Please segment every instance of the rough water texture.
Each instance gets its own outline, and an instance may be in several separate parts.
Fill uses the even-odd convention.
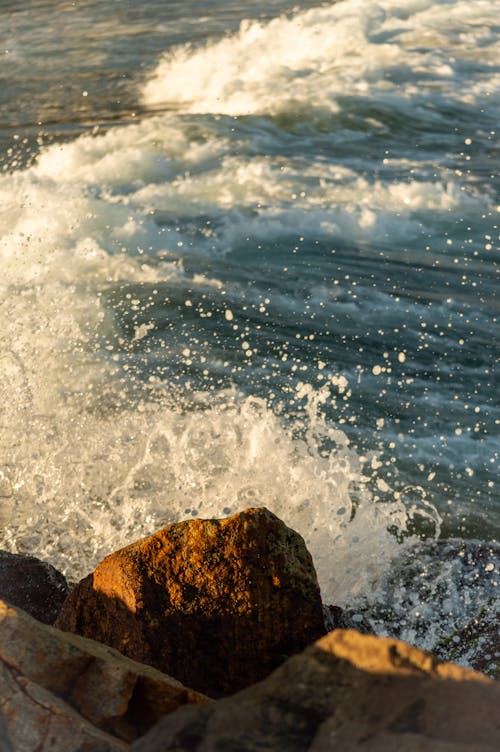
[[[223,516],[261,502],[302,534],[314,558],[325,601],[356,609],[383,610],[388,591],[394,595],[386,629],[430,647],[440,637],[465,626],[498,592],[499,499],[496,484],[499,415],[495,367],[498,356],[497,262],[499,229],[498,146],[500,48],[495,0],[351,0],[321,5],[192,1],[182,3],[48,2],[6,6],[0,18],[3,56],[0,199],[0,546],[50,561],[74,581],[89,573],[107,553],[180,518]],[[433,543],[440,536],[462,551],[488,546],[490,559],[468,557],[467,573]],[[424,574],[425,588],[392,577],[409,560]]]

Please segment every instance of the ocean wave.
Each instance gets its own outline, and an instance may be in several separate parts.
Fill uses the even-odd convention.
[[[414,118],[416,104],[428,109],[432,103],[450,102],[476,104],[486,98],[491,108],[499,80],[495,67],[500,59],[500,46],[494,33],[497,11],[495,2],[481,0],[457,0],[453,2],[429,0],[346,1],[278,17],[268,22],[243,21],[238,32],[200,47],[182,45],[167,51],[141,92],[146,105],[169,105],[191,113],[222,113],[235,116],[261,113],[276,114],[286,111],[315,109],[335,112],[342,108],[342,98],[363,100],[368,97],[380,107],[387,102],[392,112],[398,110],[409,118]],[[463,74],[473,75],[476,85],[463,87]],[[439,114],[428,111],[429,119]]]

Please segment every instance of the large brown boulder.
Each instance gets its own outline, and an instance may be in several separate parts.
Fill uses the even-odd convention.
[[[35,620],[27,614],[0,601],[0,703],[13,748],[18,752],[111,752],[128,748],[128,743],[143,734],[163,716],[188,702],[207,702],[206,698],[188,689],[175,680],[149,667],[134,662],[108,647],[72,634],[66,634]],[[0,751],[9,748],[1,745],[2,734],[0,732]]]
[[[494,752],[500,748],[500,727],[498,723],[498,710],[500,706],[500,684],[452,664],[441,663],[435,657],[397,640],[366,635],[353,631],[335,630],[299,655],[292,658],[261,682],[233,696],[205,706],[182,708],[163,720],[147,734],[132,745],[132,752],[259,752],[433,752]]]
[[[53,624],[68,593],[68,585],[63,575],[51,565],[33,556],[22,555],[0,550],[0,598],[24,610],[37,619],[47,624]]]
[[[289,656],[298,652],[325,632],[319,588],[311,557],[302,538],[265,508],[251,509],[223,520],[192,520],[172,525],[109,556],[71,592],[55,624],[62,629],[79,633],[110,645],[132,658],[152,665],[194,688],[214,697],[234,692],[261,679]]]

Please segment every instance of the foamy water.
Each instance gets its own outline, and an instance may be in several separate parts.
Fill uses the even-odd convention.
[[[132,80],[118,87],[122,115],[114,128],[100,126],[113,78],[79,91],[89,131],[74,134],[54,87],[52,111],[65,113],[27,160],[33,123],[1,136],[10,149],[0,181],[0,397],[0,503],[2,547],[34,553],[53,562],[73,580],[89,572],[106,553],[175,519],[226,515],[248,506],[266,505],[303,534],[314,556],[325,600],[372,610],[392,595],[391,628],[423,643],[469,618],[495,592],[497,563],[469,587],[470,597],[458,598],[461,571],[451,565],[446,597],[442,575],[425,562],[439,560],[438,536],[487,541],[496,562],[499,502],[495,492],[499,411],[494,376],[496,341],[495,256],[498,252],[499,185],[491,164],[497,148],[499,46],[495,2],[349,1],[280,14],[268,7],[265,20],[223,2],[195,41],[188,9],[172,19],[162,3],[147,3],[159,19],[150,43],[158,52],[163,33],[166,53],[148,56],[147,18],[139,10],[114,20],[111,5],[90,3],[78,10],[81,27],[107,38],[116,22],[116,39],[97,63],[95,39],[88,64],[112,73],[121,43],[128,45]],[[427,594],[390,579],[406,556],[431,572]],[[67,60],[78,70],[78,25],[73,25],[67,49],[49,46],[45,64],[48,78]],[[29,56],[19,46],[17,70],[29,82]],[[55,2],[55,30],[65,25],[68,9]]]
[[[306,119],[321,110],[337,113],[345,106],[344,97],[374,100],[381,111],[385,106],[410,118],[423,114],[418,109],[428,107],[429,100],[444,104],[475,104],[488,96],[498,105],[499,76],[496,67],[500,58],[500,46],[495,29],[497,15],[495,5],[489,1],[443,3],[429,0],[373,2],[369,0],[351,0],[277,18],[269,22],[243,21],[238,33],[194,50],[188,46],[180,46],[166,53],[143,92],[144,101],[153,104],[172,102],[191,112],[209,112],[240,115],[305,111]],[[474,87],[464,87],[464,78],[468,73],[474,76]],[[489,76],[477,76],[477,64],[488,71]],[[372,117],[372,128],[383,128],[383,124]]]

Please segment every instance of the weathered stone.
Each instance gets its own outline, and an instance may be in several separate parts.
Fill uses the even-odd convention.
[[[60,628],[88,636],[112,646],[134,659],[153,665],[188,685],[215,697],[233,692],[263,678],[287,657],[298,652],[325,632],[319,589],[311,557],[302,538],[265,508],[248,510],[224,520],[192,520],[172,525],[109,556],[71,592],[56,623]]]
[[[0,752],[14,752],[3,713],[0,710]]]
[[[98,729],[85,719],[58,697],[20,674],[5,663],[0,662],[0,693],[8,730],[16,752],[74,752],[121,752],[129,748],[128,744]]]
[[[163,716],[185,703],[207,701],[204,697],[186,688],[178,682],[148,666],[137,664],[108,647],[72,634],[67,634],[37,621],[27,614],[0,601],[0,704],[16,752],[52,750],[56,752],[118,750],[126,748],[126,743],[144,733]]]
[[[335,629],[353,629],[364,634],[376,634],[368,619],[363,614],[351,609],[344,609],[340,607],[331,605],[323,605],[323,610],[325,626],[327,631],[331,631]]]
[[[180,709],[162,721],[147,734],[132,745],[133,752],[268,752],[492,752],[500,748],[500,728],[498,724],[498,709],[500,705],[500,685],[483,676],[451,664],[442,663],[432,656],[397,640],[366,635],[353,631],[335,630],[297,656],[293,657],[262,682],[210,705]]]
[[[68,585],[63,575],[51,565],[32,556],[27,556],[0,550],[0,598],[22,609],[35,618],[47,624],[53,624],[68,593]]]
[[[457,661],[468,664],[475,670],[480,671],[493,678],[500,679],[500,612],[497,605],[490,604],[481,610],[479,615],[462,629],[454,632],[450,637],[440,640],[433,651],[442,659]]]

